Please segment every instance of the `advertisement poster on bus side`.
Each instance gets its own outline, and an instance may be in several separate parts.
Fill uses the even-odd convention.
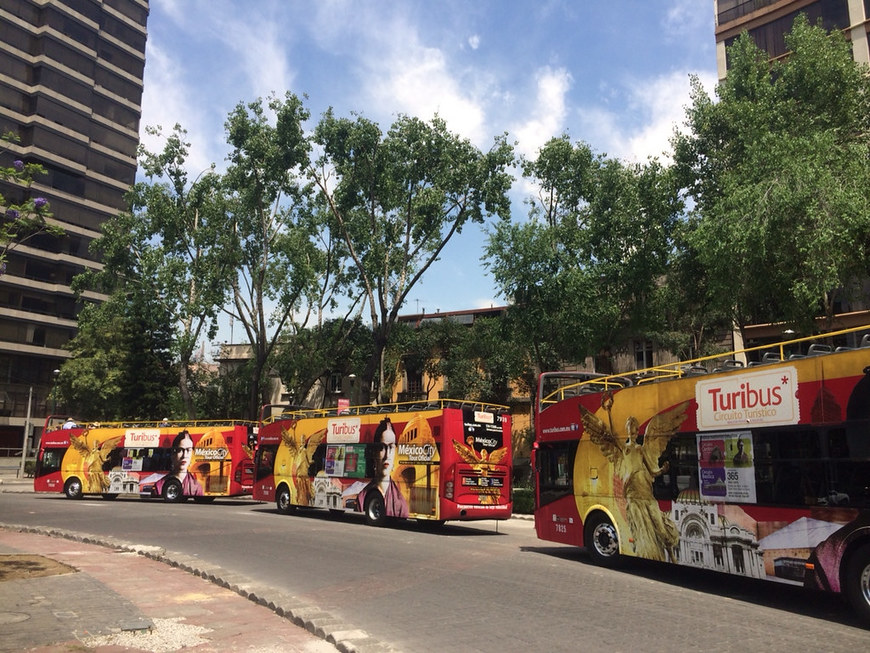
[[[751,431],[734,431],[711,434],[697,434],[700,488],[701,497],[710,501],[723,502],[756,503],[755,472]]]

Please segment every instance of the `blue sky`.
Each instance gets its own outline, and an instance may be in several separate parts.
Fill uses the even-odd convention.
[[[150,0],[142,123],[144,144],[153,149],[161,145],[144,135],[144,126],[162,126],[167,133],[178,122],[187,130],[191,145],[190,170],[195,175],[213,162],[221,169],[228,151],[222,125],[234,105],[288,90],[309,96],[305,103],[312,115],[311,128],[329,106],[341,117],[356,112],[378,122],[385,131],[399,113],[429,119],[437,112],[453,130],[485,150],[495,135],[507,132],[521,154],[532,157],[544,142],[563,133],[588,144],[598,153],[640,163],[652,156],[667,159],[671,132],[683,122],[691,75],[697,75],[712,92],[716,77],[713,1],[702,0]],[[412,292],[404,313],[460,310],[505,303],[480,263],[483,232],[467,228]],[[530,190],[517,180],[512,195],[514,220],[526,217],[522,200]],[[218,341],[231,339],[225,323]]]

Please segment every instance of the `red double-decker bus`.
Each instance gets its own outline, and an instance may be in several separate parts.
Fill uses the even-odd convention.
[[[511,484],[512,463],[510,418],[506,407],[448,400],[424,404],[402,403],[383,406],[363,406],[326,410],[284,409],[267,406],[258,431],[253,499],[276,502],[279,513],[289,513],[298,508],[324,508],[335,511],[363,512],[369,525],[383,525],[388,518],[411,518],[436,524],[449,520],[508,519],[512,513]]]
[[[863,619],[870,620],[870,335],[870,326],[827,334],[816,341],[804,339],[615,376],[574,373],[545,373],[539,378],[532,463],[536,480],[535,528],[540,539],[585,546],[597,564],[612,565],[625,555],[844,593]]]
[[[218,497],[250,495],[253,482],[253,422],[168,422],[80,424],[72,420],[48,416],[40,442],[33,488],[38,492],[63,492],[68,498],[77,499],[85,495],[99,495],[109,500],[123,494],[157,497],[173,503],[191,497],[198,502],[209,502]]]

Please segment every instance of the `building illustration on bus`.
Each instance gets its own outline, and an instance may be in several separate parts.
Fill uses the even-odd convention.
[[[752,349],[733,353],[714,370],[706,371],[713,357],[616,376],[571,372],[544,373],[539,379],[533,464],[536,480],[535,526],[540,539],[585,546],[596,563],[611,566],[626,555],[844,593],[861,616],[870,621],[870,346],[847,348],[795,340],[775,346],[775,354],[755,363],[744,360],[763,353]],[[803,348],[803,353],[787,357],[782,353]],[[847,332],[827,334],[829,340]]]

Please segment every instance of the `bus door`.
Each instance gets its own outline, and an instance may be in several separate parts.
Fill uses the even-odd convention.
[[[274,466],[276,454],[278,448],[278,444],[262,444],[258,446],[254,457],[253,482],[252,495],[255,500],[271,502],[275,500]]]

